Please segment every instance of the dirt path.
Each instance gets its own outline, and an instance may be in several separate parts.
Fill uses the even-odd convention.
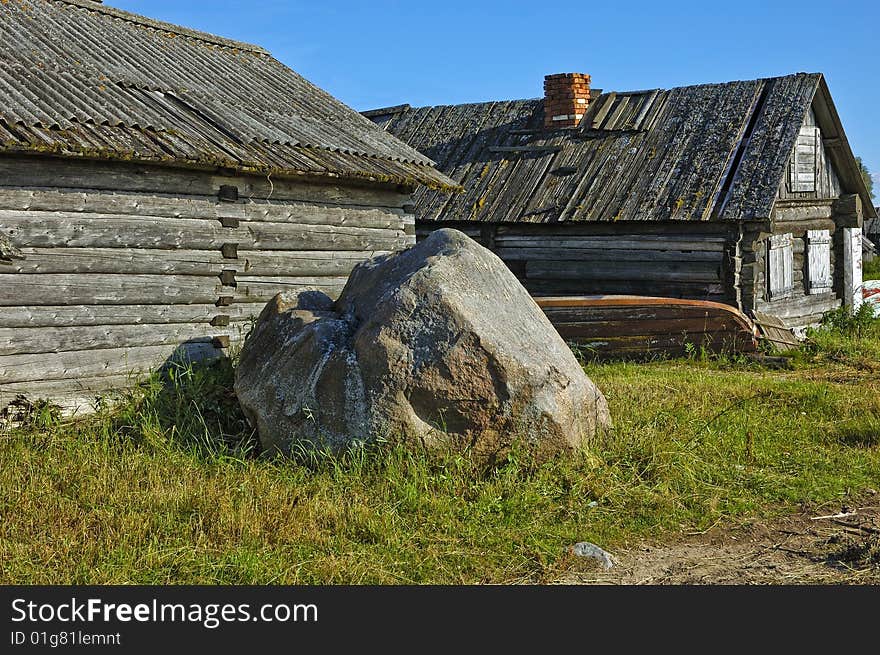
[[[571,565],[557,582],[566,584],[880,584],[880,494],[875,494],[849,506],[826,508],[770,521],[756,521],[731,529],[714,529],[673,544],[644,544],[638,547],[613,553],[616,563],[609,571],[603,571],[593,559],[571,556]]]

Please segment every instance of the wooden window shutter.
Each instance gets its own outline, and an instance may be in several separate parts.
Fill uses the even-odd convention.
[[[817,179],[818,151],[821,142],[819,128],[814,126],[801,126],[795,147],[791,157],[789,187],[792,192],[815,192]]]
[[[830,253],[831,245],[830,230],[808,230],[807,235],[807,268],[809,283],[809,294],[827,293],[832,290],[831,261]]]
[[[767,282],[768,296],[770,300],[791,297],[793,289],[793,256],[792,233],[771,236],[768,242],[767,270]]]

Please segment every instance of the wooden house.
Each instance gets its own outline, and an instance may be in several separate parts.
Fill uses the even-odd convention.
[[[68,408],[86,405],[98,392],[126,384],[132,371],[149,370],[174,357],[217,357],[245,332],[249,321],[278,290],[309,288],[337,294],[355,264],[378,253],[394,251],[414,243],[414,218],[407,209],[414,188],[453,189],[453,182],[435,170],[428,159],[290,70],[261,48],[138,16],[86,0],[4,0],[0,6],[0,411],[19,395],[48,398]]]
[[[865,232],[868,239],[873,243],[875,250],[880,248],[880,218],[874,218],[866,221],[865,228]],[[880,215],[880,207],[875,207],[875,215]]]
[[[862,221],[877,217],[822,74],[796,74],[783,77],[631,92],[602,92],[591,89],[588,74],[562,74],[545,77],[545,98],[417,108],[403,105],[364,113],[382,127],[433,159],[439,168],[465,189],[457,196],[425,189],[415,192],[417,233],[445,226],[457,226],[495,251],[534,295],[631,294],[711,300],[776,316],[795,329],[817,322],[826,311],[859,299]]]

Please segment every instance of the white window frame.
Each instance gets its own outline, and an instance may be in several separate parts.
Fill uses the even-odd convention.
[[[831,268],[831,237],[830,230],[808,230],[806,237],[806,253],[808,289],[808,293],[812,295],[832,292],[833,282]]]
[[[791,232],[772,236],[767,240],[767,262],[766,285],[768,300],[772,301],[791,297],[794,289],[793,278],[793,236]]]

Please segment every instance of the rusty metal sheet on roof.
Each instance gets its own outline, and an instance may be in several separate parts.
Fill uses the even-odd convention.
[[[426,184],[438,189],[455,186],[433,168],[430,158],[384,132],[368,120],[280,63],[260,48],[174,26],[81,0],[3,0],[0,11],[0,150],[65,154],[187,164],[208,164],[255,171],[326,174]],[[314,152],[332,153],[317,157],[327,163],[310,164]]]
[[[632,92],[608,92],[594,98],[578,129],[548,131],[543,129],[543,99],[414,108],[369,112],[373,120],[435,161],[438,168],[463,187],[465,193],[450,197],[424,190],[416,194],[417,215],[420,220],[461,220],[495,222],[532,222],[648,220],[702,220],[768,217],[796,135],[821,78],[819,74],[797,74],[784,77]]]

